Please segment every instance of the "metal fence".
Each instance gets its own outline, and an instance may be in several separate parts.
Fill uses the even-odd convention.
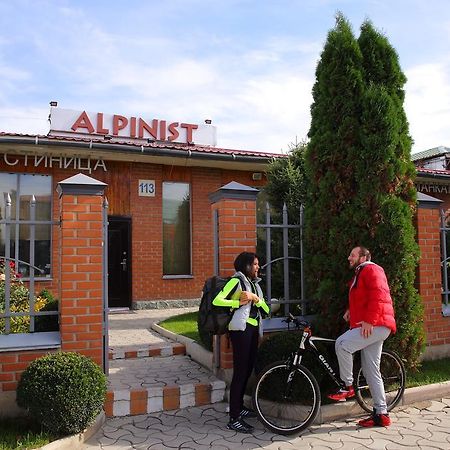
[[[8,192],[5,196],[5,217],[0,220],[0,226],[4,234],[3,245],[4,254],[0,256],[0,326],[1,334],[22,333],[33,333],[37,331],[48,331],[44,328],[36,330],[37,318],[45,316],[58,316],[58,310],[50,311],[40,311],[35,290],[35,282],[36,274],[43,274],[44,270],[35,265],[35,259],[36,227],[43,225],[53,225],[53,221],[36,220],[36,198],[32,194],[29,206],[29,220],[21,220],[17,218],[12,218],[11,209],[11,198]],[[29,229],[29,261],[19,260],[19,230],[21,225],[27,225]],[[26,266],[28,276],[25,282],[16,271],[19,266]],[[11,248],[15,249],[12,256]]]
[[[281,213],[281,223],[274,223],[272,218],[271,207],[266,201],[265,208],[265,223],[257,223],[257,228],[262,230],[265,243],[264,248],[258,248],[258,254],[263,257],[266,262],[261,268],[262,273],[264,273],[266,296],[270,305],[272,303],[274,278],[273,280],[273,266],[276,262],[282,264],[283,269],[282,274],[282,279],[283,285],[282,292],[277,293],[277,302],[282,306],[283,310],[284,316],[291,312],[298,315],[299,312],[303,316],[308,314],[308,301],[305,296],[304,264],[303,247],[303,229],[304,225],[303,214],[304,209],[302,204],[300,207],[298,223],[293,224],[289,222],[287,205],[284,203]],[[282,234],[281,242],[278,245],[277,253],[282,255],[273,258],[273,244],[274,246],[273,233],[276,230],[280,230]],[[292,276],[301,282],[298,291],[291,292]],[[298,267],[298,272],[293,273],[292,266],[292,262],[296,262]],[[299,305],[299,311],[292,311],[292,305]],[[294,240],[290,235],[293,231],[299,234]],[[296,242],[295,246],[292,242]]]
[[[448,239],[450,230],[449,222],[450,218],[442,209],[441,212],[441,225],[440,229],[441,235],[441,257],[442,279],[442,311],[444,316],[450,316],[450,310],[449,297],[450,293],[449,286],[449,276],[450,272],[449,268],[450,262],[450,240]]]

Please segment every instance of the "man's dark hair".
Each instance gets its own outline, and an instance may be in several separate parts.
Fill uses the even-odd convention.
[[[361,257],[365,256],[367,261],[370,261],[371,259],[371,254],[369,250],[366,247],[362,246],[358,246],[359,248],[359,256]]]
[[[236,258],[234,262],[234,267],[236,271],[241,271],[244,275],[248,276],[252,265],[257,256],[254,252],[241,252]]]

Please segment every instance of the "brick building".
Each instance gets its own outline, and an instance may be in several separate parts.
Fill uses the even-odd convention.
[[[58,333],[0,334],[0,404],[13,404],[16,386],[22,372],[32,360],[49,351],[68,350],[86,354],[105,367],[107,344],[103,303],[107,286],[109,308],[135,309],[164,306],[158,303],[171,301],[183,306],[199,298],[203,280],[216,269],[222,274],[229,273],[235,255],[242,249],[254,249],[256,245],[256,189],[265,183],[264,173],[271,158],[280,156],[265,153],[223,149],[215,147],[215,128],[209,123],[199,125],[138,118],[63,110],[53,107],[51,111],[51,131],[46,137],[0,133],[0,256],[9,253],[19,265],[15,268],[27,281],[33,273],[26,261],[33,255],[35,293],[46,287],[60,299]],[[442,299],[440,210],[450,206],[450,172],[446,166],[435,167],[426,163],[434,160],[444,162],[449,149],[437,148],[419,158],[415,155],[418,172],[417,184],[419,197],[416,219],[417,237],[421,252],[416,281],[425,309],[425,325],[427,336],[427,357],[432,358],[450,354],[450,317],[446,316]],[[213,231],[214,217],[218,218],[219,232],[215,243]],[[5,223],[8,223],[10,235],[5,236]],[[216,249],[221,263],[214,258]],[[221,362],[230,362],[224,354]],[[108,258],[104,259],[106,246]]]
[[[199,298],[202,281],[212,273],[213,255],[211,204],[208,196],[231,181],[254,187],[261,187],[265,182],[264,172],[271,158],[281,156],[260,152],[222,149],[215,146],[215,127],[209,123],[201,125],[92,113],[73,111],[52,107],[50,116],[51,128],[48,136],[32,136],[0,133],[0,192],[10,192],[18,215],[27,208],[26,202],[32,194],[36,195],[38,219],[59,222],[59,213],[55,199],[57,183],[81,172],[108,185],[105,192],[108,203],[108,241],[109,307],[140,309],[158,306],[158,301],[173,300],[186,305],[190,300]],[[57,291],[60,275],[54,270],[59,258],[56,229],[43,225],[36,229],[36,266],[44,271],[35,280],[40,289],[44,287]],[[20,259],[28,260],[29,240],[26,227],[22,227],[18,233],[15,249]],[[28,269],[24,264],[20,269],[26,278]],[[0,207],[4,209],[3,193],[0,199]],[[16,195],[21,201],[15,202]]]

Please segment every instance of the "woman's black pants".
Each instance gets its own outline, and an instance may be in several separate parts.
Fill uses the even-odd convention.
[[[259,332],[258,327],[247,323],[245,331],[230,331],[229,333],[232,344],[233,352],[233,375],[230,390],[230,418],[233,420],[238,417],[243,408],[243,399],[248,380],[253,370],[255,364],[258,346]]]

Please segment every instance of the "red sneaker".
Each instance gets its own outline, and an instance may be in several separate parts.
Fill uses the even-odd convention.
[[[387,427],[392,423],[388,414],[372,414],[371,416],[365,419],[360,420],[358,423],[359,426],[366,427],[373,427],[377,426],[382,427]]]
[[[342,402],[347,400],[345,399],[351,398],[355,396],[355,394],[353,386],[349,386],[348,388],[342,388],[338,391],[336,393],[330,394],[327,397],[332,400]]]

